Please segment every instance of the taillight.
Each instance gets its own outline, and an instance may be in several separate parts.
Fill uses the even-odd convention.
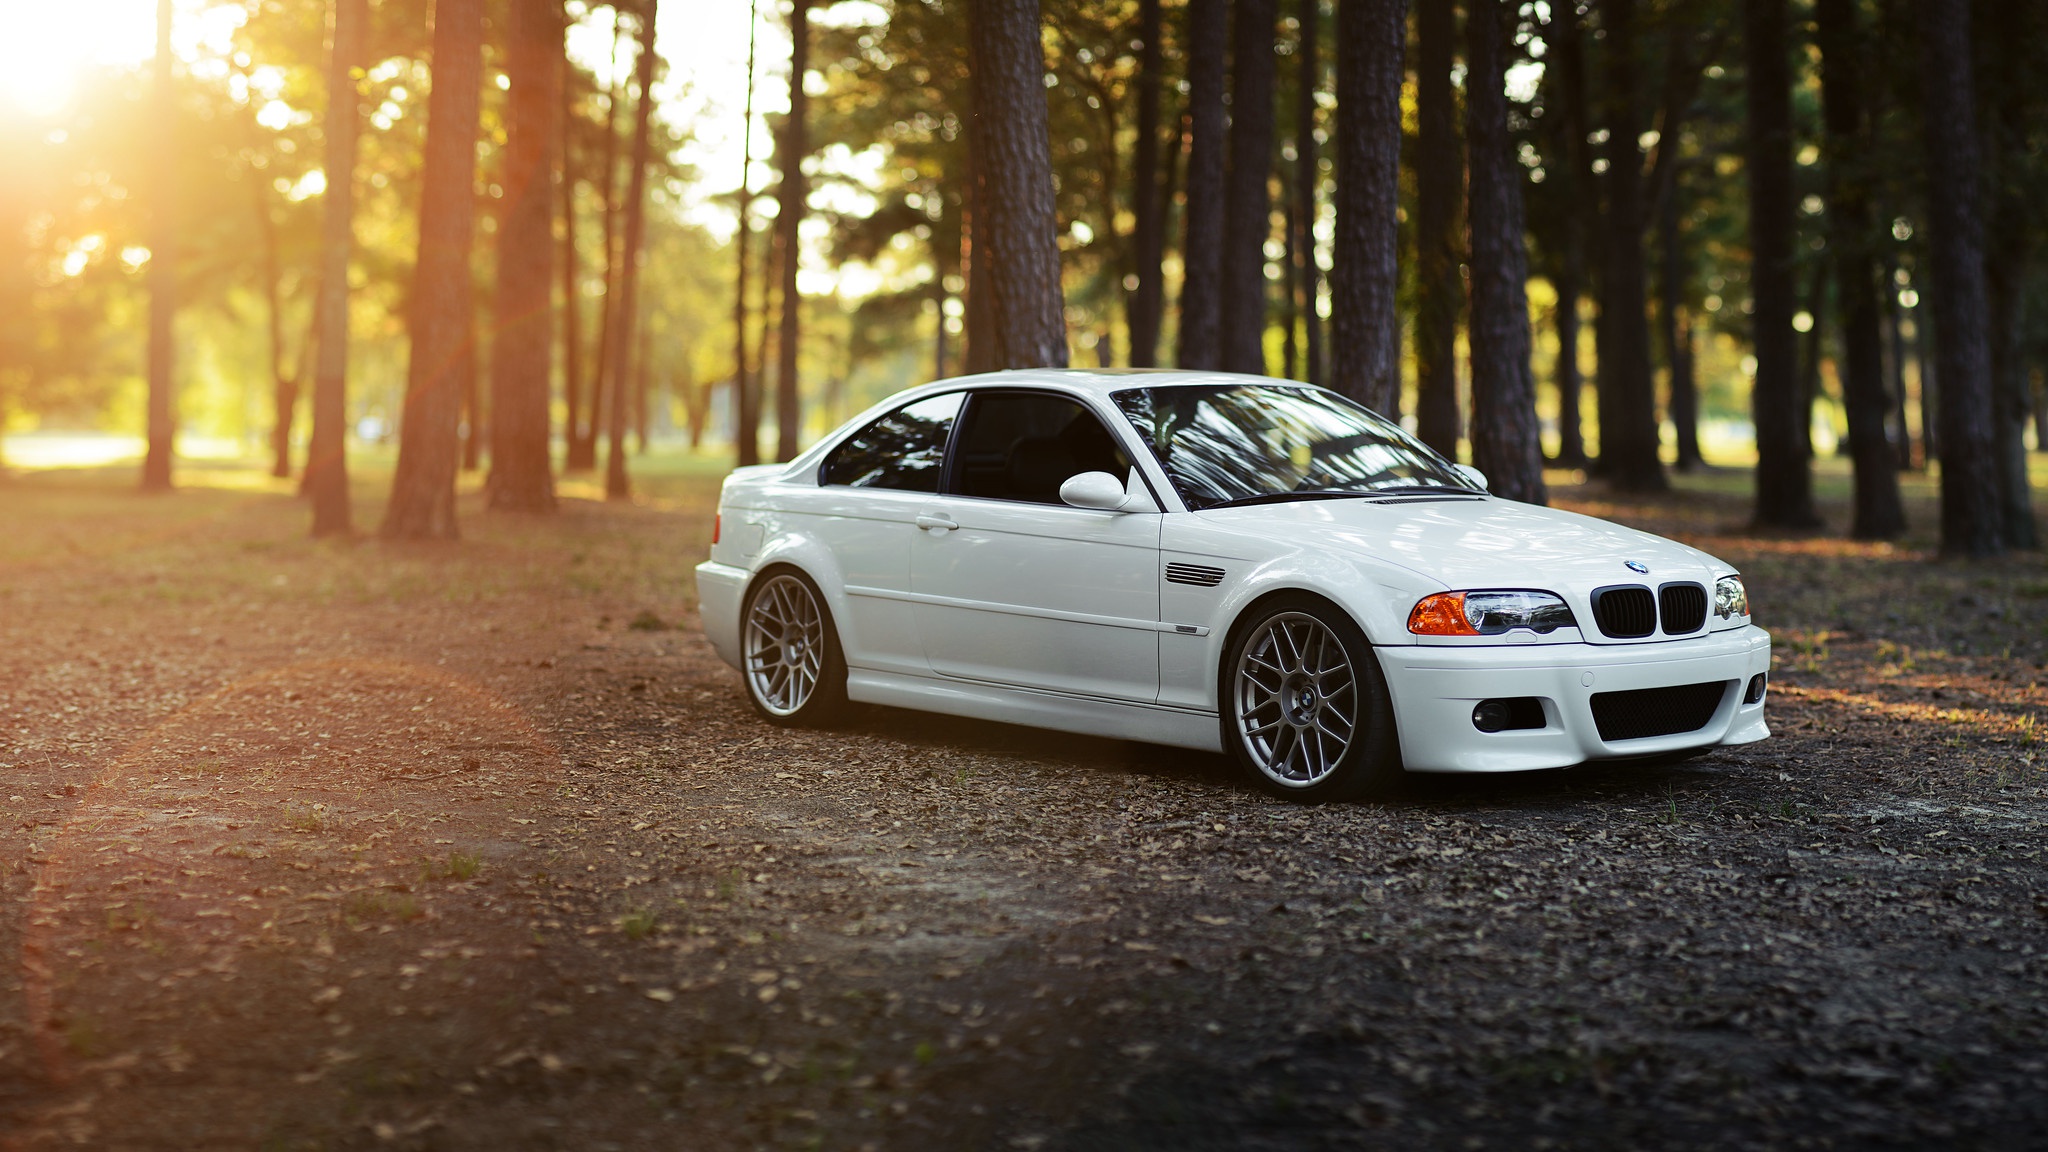
[[[722,514],[715,514],[714,519],[714,528],[711,540],[712,545],[719,544],[722,525]]]

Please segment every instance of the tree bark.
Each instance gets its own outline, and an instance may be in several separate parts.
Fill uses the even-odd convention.
[[[149,204],[150,256],[147,280],[150,299],[147,357],[147,449],[141,475],[141,489],[146,492],[170,491],[172,485],[172,467],[175,448],[175,362],[174,325],[178,293],[175,253],[179,227],[176,200],[178,194],[177,95],[170,35],[173,16],[172,0],[157,0],[153,90],[151,164],[155,194]]]
[[[1802,529],[1816,526],[1802,416],[1798,355],[1792,322],[1797,300],[1793,266],[1794,208],[1791,95],[1786,27],[1786,0],[1744,0],[1744,16],[1748,144],[1747,155],[1752,256],[1753,340],[1756,369],[1751,397],[1757,449],[1754,522],[1761,526]]]
[[[1270,186],[1273,152],[1276,0],[1236,0],[1233,58],[1230,154],[1223,239],[1221,366],[1226,371],[1265,375],[1266,363],[1263,342],[1268,316],[1265,244],[1272,237]]]
[[[1339,0],[1337,27],[1338,149],[1335,241],[1332,266],[1331,387],[1392,420],[1400,416],[1400,331],[1396,308],[1400,146],[1401,138],[1400,92],[1403,80],[1406,0]]]
[[[397,466],[381,534],[388,539],[455,539],[459,536],[454,495],[460,451],[459,424],[464,387],[475,371],[471,271],[474,225],[474,185],[482,64],[483,0],[436,0],[418,243],[410,305],[411,346]]]
[[[1618,490],[1633,492],[1663,491],[1667,486],[1661,463],[1647,320],[1642,157],[1638,141],[1641,133],[1641,95],[1634,0],[1607,0],[1601,7],[1605,19],[1607,67],[1603,118],[1607,132],[1606,213],[1598,246],[1601,252],[1600,307],[1596,333],[1598,363],[1596,396],[1600,437],[1598,472]]]
[[[779,329],[777,388],[777,460],[788,462],[798,454],[801,429],[798,355],[800,343],[801,296],[798,289],[799,251],[799,226],[806,210],[807,183],[801,167],[809,149],[806,123],[807,97],[802,85],[809,54],[809,0],[793,0],[790,21],[793,46],[789,112],[783,134],[778,229],[783,256],[780,269],[782,314]]]
[[[552,315],[554,154],[566,27],[561,0],[511,0],[506,61],[509,94],[501,218],[497,236],[496,328],[491,359],[491,469],[487,486],[490,509],[546,513],[556,508],[550,451],[550,371],[554,328]]]
[[[1513,12],[1497,0],[1469,0],[1467,11],[1467,138],[1470,155],[1471,316],[1469,325],[1473,410],[1471,436],[1474,465],[1487,475],[1489,491],[1508,499],[1535,504],[1547,503],[1530,357],[1531,341],[1526,294],[1527,264],[1521,173],[1509,127],[1505,75]]]
[[[271,475],[276,478],[289,478],[292,473],[292,436],[303,374],[303,365],[287,370],[278,231],[270,200],[270,188],[256,171],[245,175],[253,192],[253,208],[261,240],[261,259],[265,301],[266,329],[272,390]]]
[[[988,289],[996,367],[1065,367],[1069,363],[1062,290],[1038,0],[975,0],[969,19],[976,80],[974,130],[981,135],[984,191],[976,224],[977,258],[986,257],[981,276]]]
[[[1890,539],[1906,528],[1896,473],[1896,463],[1886,429],[1889,404],[1883,370],[1883,350],[1874,253],[1876,227],[1866,170],[1871,145],[1865,112],[1863,42],[1856,27],[1856,0],[1816,0],[1817,43],[1821,51],[1830,246],[1837,286],[1842,357],[1840,374],[1852,461],[1854,493],[1851,535],[1860,539]]]
[[[1135,367],[1156,366],[1163,311],[1164,206],[1160,200],[1160,89],[1163,69],[1160,43],[1163,31],[1161,0],[1139,0],[1137,35],[1140,44],[1136,75],[1136,135],[1132,168],[1130,203],[1134,216],[1131,250],[1136,286],[1126,299],[1126,317],[1130,343],[1129,364]]]
[[[1971,47],[1969,0],[1922,0],[1918,32],[1922,50],[1923,128],[1927,150],[1929,229],[1933,307],[1937,337],[1935,355],[1941,471],[1941,545],[1943,553],[1979,557],[1999,555],[2007,549],[1994,441],[1980,184],[1980,164]]]
[[[617,307],[606,327],[610,339],[606,487],[607,500],[624,500],[630,497],[625,440],[629,414],[627,389],[631,374],[627,360],[638,316],[639,266],[645,231],[645,189],[651,149],[650,128],[658,0],[646,0],[639,17],[639,49],[635,71],[635,121],[624,213],[623,240],[619,257],[620,274]]]
[[[1555,69],[1563,171],[1550,172],[1550,179],[1562,181],[1562,195],[1567,203],[1561,248],[1554,261],[1557,302],[1553,320],[1560,346],[1553,374],[1557,397],[1559,451],[1555,463],[1566,468],[1587,467],[1581,410],[1584,382],[1579,358],[1580,304],[1586,285],[1587,220],[1598,213],[1598,194],[1591,177],[1587,137],[1589,120],[1583,48],[1578,16],[1571,5],[1552,5],[1550,18],[1543,24],[1547,69]]]
[[[1691,471],[1702,463],[1698,440],[1698,395],[1693,370],[1690,323],[1684,302],[1687,259],[1681,230],[1678,173],[1673,169],[1672,182],[1659,202],[1659,247],[1663,265],[1659,324],[1668,372],[1668,411],[1673,427],[1676,446],[1675,469],[1682,472]]]
[[[1299,30],[1296,129],[1295,222],[1304,343],[1304,377],[1311,385],[1321,385],[1326,378],[1321,319],[1319,312],[1322,277],[1316,254],[1317,189],[1320,178],[1316,132],[1317,92],[1322,81],[1318,50],[1322,17],[1320,0],[1299,0],[1298,19]]]
[[[1227,122],[1224,103],[1229,16],[1227,0],[1187,0],[1188,112],[1191,122],[1185,185],[1183,263],[1184,273],[1179,306],[1179,367],[1194,369],[1216,369],[1222,364],[1223,281],[1222,238],[1225,232]]]
[[[737,224],[733,243],[736,261],[736,279],[734,300],[735,366],[732,401],[736,462],[741,467],[759,464],[759,405],[750,365],[747,291],[750,256],[753,237],[752,216],[751,151],[757,34],[756,0],[749,0],[749,47],[742,134],[742,177],[737,194]]]
[[[361,116],[358,91],[352,71],[360,58],[367,19],[365,0],[334,0],[323,163],[326,177],[313,335],[315,354],[311,430],[303,485],[312,507],[311,533],[315,538],[351,535],[353,530],[346,457],[346,383],[349,349],[348,274],[353,244],[353,181]]]
[[[2025,356],[2026,282],[2036,248],[2036,230],[2029,226],[2034,213],[2028,194],[2027,154],[2032,147],[2026,96],[2032,84],[2032,46],[2042,43],[2043,17],[2029,0],[1992,0],[1982,12],[1997,31],[1983,42],[1989,109],[1986,137],[1991,193],[1990,243],[1986,255],[1986,276],[1990,313],[1991,402],[2003,537],[2007,548],[2033,550],[2040,546],[2032,508],[2026,439],[2030,390]]]
[[[567,36],[555,65],[560,74],[559,87],[561,105],[559,110],[560,204],[563,232],[561,244],[561,278],[565,420],[564,428],[565,471],[573,454],[583,419],[584,391],[581,282],[575,201],[578,178],[573,141],[573,85],[576,72],[567,52]]]
[[[602,252],[603,288],[597,307],[597,341],[584,427],[571,431],[566,468],[572,472],[596,468],[598,440],[603,429],[613,343],[611,333],[618,291],[617,241],[620,201],[617,185],[618,106],[623,82],[612,82],[606,90],[605,138],[600,161],[601,170],[595,185],[599,195]],[[613,12],[614,33],[610,72],[616,73],[623,28],[620,8],[615,5]]]
[[[1417,292],[1415,327],[1417,378],[1417,434],[1422,441],[1450,459],[1456,459],[1461,430],[1456,357],[1456,330],[1464,308],[1463,247],[1460,224],[1465,168],[1456,121],[1456,102],[1451,80],[1457,31],[1455,6],[1447,0],[1421,3],[1416,12],[1418,135],[1414,168],[1417,190],[1415,227]],[[1471,12],[1485,9],[1492,0],[1472,0],[1468,13],[1468,35]],[[1477,80],[1467,78],[1468,93]]]

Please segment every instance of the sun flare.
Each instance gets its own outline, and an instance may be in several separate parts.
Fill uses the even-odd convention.
[[[72,101],[81,86],[97,69],[132,67],[149,59],[155,49],[156,7],[154,0],[0,0],[0,19],[9,32],[0,38],[0,101],[10,112],[42,117],[60,111]],[[219,19],[210,11],[221,6],[209,0],[179,0],[174,4],[173,51],[188,61],[203,41],[209,40]]]

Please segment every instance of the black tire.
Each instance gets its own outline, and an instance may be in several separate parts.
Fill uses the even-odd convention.
[[[750,586],[742,602],[740,646],[742,684],[750,703],[763,719],[780,726],[818,726],[841,718],[846,708],[846,666],[830,611],[816,583],[800,570],[782,564],[763,571]]]
[[[1276,796],[1308,804],[1349,799],[1390,791],[1404,776],[1390,697],[1373,648],[1350,617],[1324,599],[1296,593],[1260,602],[1234,626],[1219,678],[1219,720],[1224,747],[1254,784]]]

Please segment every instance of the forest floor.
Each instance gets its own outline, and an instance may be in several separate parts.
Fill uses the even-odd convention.
[[[1418,780],[1386,802],[1305,809],[1263,797],[1214,757],[875,709],[835,731],[782,731],[757,721],[697,630],[690,574],[709,537],[714,470],[671,464],[632,506],[606,506],[577,484],[553,520],[469,513],[460,546],[310,543],[303,509],[277,484],[231,468],[191,474],[173,497],[134,496],[125,471],[17,474],[0,497],[0,1148],[1075,1149],[2048,1146],[2048,566],[2039,555],[1967,565],[1931,556],[1931,489],[1911,482],[1915,535],[1899,546],[1748,534],[1741,472],[1689,478],[1666,500],[1619,500],[1567,484],[1557,502],[1681,537],[1741,565],[1777,648],[1770,741],[1673,766],[1585,768],[1504,778]],[[1844,480],[1829,461],[1822,488],[1838,533]]]

